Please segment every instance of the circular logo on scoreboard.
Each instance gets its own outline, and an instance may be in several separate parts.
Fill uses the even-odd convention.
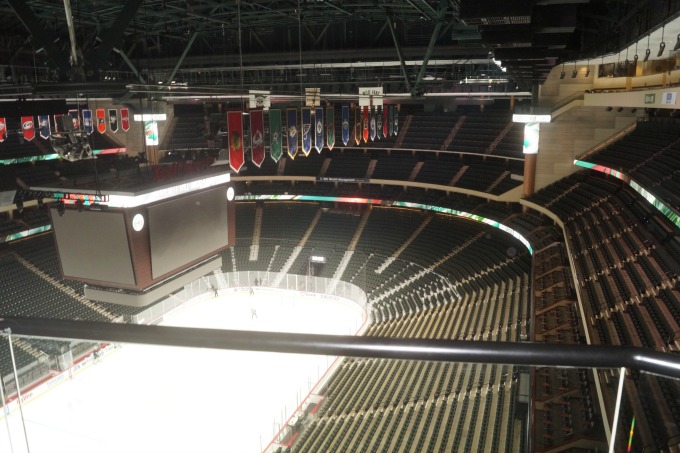
[[[227,192],[227,197],[228,201],[232,201],[234,199],[235,195],[234,188],[232,187],[228,187]]]
[[[144,226],[145,221],[143,215],[139,213],[135,214],[132,220],[132,226],[134,230],[138,232],[142,230]]]

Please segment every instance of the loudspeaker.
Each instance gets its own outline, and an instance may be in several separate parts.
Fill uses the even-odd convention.
[[[69,132],[73,130],[73,121],[72,117],[68,114],[63,114],[65,115],[55,117],[57,127],[60,132]]]

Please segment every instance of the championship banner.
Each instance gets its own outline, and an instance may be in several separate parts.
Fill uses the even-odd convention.
[[[272,158],[275,162],[279,161],[282,155],[282,150],[281,117],[281,111],[277,109],[269,110],[269,120],[270,142],[270,153]]]
[[[58,135],[61,135],[61,131],[59,130],[59,126],[61,119],[59,118],[63,117],[63,114],[55,114],[54,117],[54,123],[55,127],[54,129],[54,133]]]
[[[105,111],[103,108],[101,109],[96,109],[97,127],[97,129],[100,134],[104,134],[106,132]]]
[[[0,119],[0,142],[2,142],[5,140],[7,133],[6,123],[6,119],[2,116]]]
[[[250,113],[250,129],[251,151],[251,161],[258,167],[262,166],[265,156],[264,127],[263,110],[252,110]]]
[[[358,106],[354,108],[355,113],[354,124],[354,136],[355,142],[357,146],[359,145],[361,141],[362,129],[362,124],[359,114],[358,116],[359,110]]]
[[[382,111],[383,117],[382,121],[383,125],[383,137],[386,138],[389,136],[389,126],[388,121],[389,123],[388,114],[389,106],[383,106]]]
[[[22,130],[23,136],[26,140],[31,141],[35,138],[35,131],[34,127],[33,116],[22,116],[21,119]]]
[[[326,121],[327,141],[327,145],[329,150],[333,149],[335,142],[335,133],[334,110],[334,106],[328,106],[326,112]]]
[[[398,111],[396,104],[394,107],[393,105],[394,117],[394,135],[398,135],[399,130],[399,126]]]
[[[77,109],[71,109],[67,111],[70,117],[71,117],[73,126],[73,130],[79,130],[80,126],[79,113]]]
[[[382,122],[382,107],[378,106],[376,112],[376,138],[381,140],[382,136],[383,125]]]
[[[342,142],[346,147],[350,139],[349,122],[349,105],[342,105]]]
[[[129,112],[128,108],[121,108],[120,111],[121,123],[122,129],[125,133],[126,132],[128,131],[130,126],[129,117]]]
[[[290,157],[294,159],[297,153],[298,141],[297,118],[297,110],[293,108],[294,109],[287,109],[287,133],[288,153]]]
[[[371,107],[370,110],[369,131],[369,136],[371,141],[374,141],[376,137],[376,131],[377,127],[376,120],[376,116],[374,107]]]
[[[311,109],[307,107],[303,107],[301,110],[302,136],[302,150],[305,156],[308,156],[311,150]]]
[[[51,128],[50,124],[49,115],[39,115],[38,120],[39,134],[41,138],[46,139],[50,138],[51,132]]]
[[[94,128],[92,118],[92,111],[89,109],[84,109],[82,112],[83,121],[83,125],[84,129],[89,136],[94,130]]]
[[[323,107],[315,107],[315,116],[314,120],[315,124],[315,135],[314,146],[318,153],[322,153],[321,152],[324,146],[324,137],[323,114],[324,110]]]
[[[108,111],[109,129],[114,133],[118,131],[118,117],[117,110],[115,109],[109,109]]]
[[[364,106],[363,109],[363,117],[362,121],[363,133],[363,139],[364,143],[368,142],[369,134],[369,113],[368,106]]]
[[[239,172],[244,163],[243,132],[242,115],[242,111],[230,111],[227,113],[229,154],[229,162],[230,166],[234,171]]]

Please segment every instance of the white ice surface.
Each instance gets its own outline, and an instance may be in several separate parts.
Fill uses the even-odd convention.
[[[193,349],[124,344],[96,364],[86,368],[45,394],[25,404],[23,410],[31,453],[160,452],[258,452],[267,446],[278,430],[332,362],[334,358],[322,356]],[[253,296],[246,294],[232,294],[191,304],[166,317],[164,325],[249,330],[283,331],[330,334],[354,334],[361,324],[362,314],[357,306],[347,301],[339,302],[281,292],[262,291]],[[0,452],[27,452],[19,409],[9,415],[12,451],[4,418],[0,414]],[[252,319],[251,308],[256,310],[258,319]]]

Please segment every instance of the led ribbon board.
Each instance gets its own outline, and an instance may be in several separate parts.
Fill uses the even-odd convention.
[[[303,195],[241,195],[236,197],[237,201],[279,200],[282,201],[309,201],[338,202],[364,204],[371,204],[387,206],[410,208],[432,211],[451,215],[486,224],[499,229],[509,234],[518,240],[526,247],[530,254],[533,254],[533,250],[528,240],[518,232],[497,221],[473,214],[457,210],[439,206],[418,203],[377,199],[323,196]]]
[[[629,176],[619,171],[600,165],[575,159],[573,163],[578,166],[601,172],[615,177],[625,182],[673,223],[680,228],[680,216],[671,208],[659,200],[652,194]]]

